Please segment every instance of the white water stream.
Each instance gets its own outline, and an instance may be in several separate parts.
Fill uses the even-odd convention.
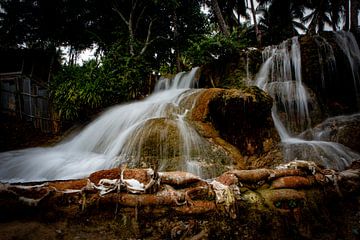
[[[360,50],[356,40],[353,34],[349,32],[341,31],[335,33],[335,39],[338,45],[343,52],[346,56],[351,69],[356,97],[357,104],[359,111],[360,109],[360,57]]]
[[[203,140],[197,133],[184,119],[189,109],[181,103],[200,91],[194,89],[190,90],[195,84],[196,80],[195,76],[198,69],[194,68],[190,73],[179,73],[172,81],[165,79],[159,81],[154,93],[144,100],[110,108],[85,128],[76,136],[53,147],[47,148],[33,148],[0,153],[0,181],[14,182],[80,178],[100,169],[107,169],[115,167],[122,163],[138,164],[142,160],[140,154],[142,146],[142,137],[146,135],[143,130],[148,122],[155,119],[170,119],[175,122],[178,129],[182,144],[179,148],[179,156],[166,156],[166,146],[154,146],[164,155],[159,158],[174,157],[182,158],[182,165],[176,170],[184,170],[202,175],[196,161],[204,153],[201,147],[204,145]],[[165,128],[164,133],[160,136],[161,140],[166,142],[167,133]],[[166,161],[160,163],[160,170],[166,166]]]
[[[148,137],[153,131],[148,124],[159,120],[168,121],[174,124],[178,130],[180,147],[169,156],[170,145],[166,144],[155,146],[158,156],[160,170],[165,169],[169,158],[180,158],[181,163],[176,170],[185,170],[201,176],[204,162],[202,160],[209,151],[205,147],[209,144],[186,122],[186,115],[192,108],[193,101],[201,90],[189,89],[195,86],[197,68],[188,73],[180,73],[171,81],[167,79],[161,79],[158,83],[153,94],[142,101],[112,107],[91,123],[76,136],[53,147],[45,148],[33,148],[0,153],[0,181],[10,182],[39,181],[82,178],[97,170],[113,168],[123,163],[140,165],[144,159],[142,155],[144,138]],[[263,53],[264,63],[257,76],[256,85],[269,93],[275,100],[272,113],[275,125],[280,135],[284,151],[284,157],[287,162],[296,159],[311,160],[330,168],[343,169],[355,159],[360,159],[359,155],[340,144],[328,141],[314,140],[304,140],[297,136],[294,129],[303,131],[311,127],[311,118],[309,112],[309,107],[312,103],[306,88],[302,83],[300,46],[297,37],[274,47],[268,47]],[[358,87],[357,66],[359,58],[358,50],[343,50],[349,58],[353,72],[355,88]],[[164,127],[156,138],[163,143],[170,142],[168,128]],[[339,37],[339,42],[350,49],[354,47],[345,42],[346,38]]]
[[[256,85],[271,95],[275,101],[272,110],[272,114],[275,126],[278,131],[282,142],[284,158],[285,161],[291,161],[297,159],[306,160],[310,160],[329,168],[342,169],[349,165],[352,161],[360,158],[360,155],[346,147],[338,143],[328,141],[312,140],[304,140],[297,136],[296,130],[304,131],[311,126],[311,121],[309,111],[309,107],[312,103],[306,88],[302,83],[301,68],[301,58],[300,45],[296,36],[292,39],[285,41],[278,46],[272,46],[265,49],[263,53],[263,58],[264,62],[256,78]]]

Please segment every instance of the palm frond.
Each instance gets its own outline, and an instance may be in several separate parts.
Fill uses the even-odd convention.
[[[301,17],[301,21],[305,23],[306,24],[310,22],[311,22],[314,17],[316,13],[316,11],[314,11],[310,13],[302,18]]]

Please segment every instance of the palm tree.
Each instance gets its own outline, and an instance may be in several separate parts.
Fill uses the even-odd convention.
[[[360,8],[360,4],[358,0],[343,0],[344,14],[344,18],[345,24],[343,28],[343,30],[348,31],[350,30],[350,24],[351,26],[351,30],[355,30],[359,27],[358,18],[358,12]]]
[[[345,23],[343,27],[343,30],[348,31],[349,31],[350,27],[350,13],[349,9],[350,5],[350,0],[345,0],[343,1],[344,9],[344,21]]]
[[[302,21],[309,24],[309,33],[314,34],[317,32],[323,31],[326,25],[330,25],[332,27],[333,31],[337,31],[339,27],[339,23],[341,22],[343,16],[345,16],[345,21],[344,30],[349,30],[349,23],[348,19],[349,11],[348,12],[349,6],[349,0],[320,0],[318,1],[307,1],[306,7],[307,7],[313,11],[302,19]],[[356,0],[352,2],[357,2]]]
[[[258,26],[256,15],[256,11],[254,5],[254,1],[252,0],[250,0],[250,3],[251,9],[254,25],[256,37],[257,41],[260,46],[262,45],[262,40],[261,33]]]
[[[230,36],[230,34],[228,26],[225,21],[220,8],[217,0],[211,0],[211,7],[217,19],[221,32],[226,36]]]
[[[312,10],[312,12],[306,16],[301,19],[305,23],[309,23],[308,29],[308,33],[312,34],[316,34],[316,33],[324,30],[325,24],[329,24],[331,27],[332,23],[330,16],[331,14],[331,1],[329,0],[321,0],[317,1],[309,1],[308,5],[306,6]]]
[[[264,38],[266,38],[269,44],[274,44],[279,42],[285,39],[299,34],[299,30],[306,31],[306,27],[301,23],[297,20],[302,18],[305,12],[305,8],[301,1],[291,1],[273,0],[271,1],[267,0],[265,1],[261,1],[256,11],[261,14],[259,22],[259,28],[264,31]]]
[[[245,0],[233,0],[225,1],[211,0],[209,1],[205,1],[209,6],[216,18],[216,20],[219,26],[220,30],[224,35],[229,36],[232,29],[237,28],[241,25],[240,20],[240,16],[248,17],[247,16],[246,9],[247,1]]]

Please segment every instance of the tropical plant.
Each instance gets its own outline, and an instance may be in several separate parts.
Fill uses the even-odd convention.
[[[246,37],[242,37],[237,31],[233,31],[229,37],[225,36],[220,33],[215,35],[211,35],[197,41],[192,42],[192,46],[186,51],[185,56],[189,59],[193,66],[201,65],[212,62],[217,59],[220,59],[228,57],[238,53],[242,49],[246,47],[248,43],[248,39]]]
[[[339,31],[340,23],[345,22],[344,27],[345,30],[349,30],[349,21],[351,18],[349,15],[349,2],[351,5],[356,7],[358,1],[346,0],[331,0],[311,1],[307,0],[305,6],[312,11],[302,19],[303,22],[309,24],[308,31],[310,34],[314,34],[318,32],[324,31],[326,24],[332,27],[333,31]],[[356,21],[357,19],[357,13],[356,15]]]
[[[99,72],[98,63],[95,61],[90,61],[81,66],[75,65],[63,66],[62,70],[55,75],[54,80],[50,86],[54,109],[58,112],[61,119],[67,120],[82,119],[87,117],[91,114],[93,110],[102,106],[104,101],[106,87],[99,77]]]
[[[257,9],[257,13],[261,16],[259,20],[259,31],[261,32],[263,40],[265,44],[277,44],[285,39],[299,34],[299,31],[304,31],[306,28],[300,21],[305,11],[305,8],[301,1],[287,1],[275,0],[269,1],[261,1]]]

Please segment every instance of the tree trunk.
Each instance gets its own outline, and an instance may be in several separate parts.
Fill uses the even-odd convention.
[[[316,33],[316,27],[319,21],[319,13],[317,12],[315,12],[313,18],[310,23],[308,27],[308,33],[311,35],[315,35]]]
[[[257,41],[260,47],[261,47],[262,43],[261,45],[261,32],[259,30],[256,17],[256,13],[253,0],[250,0],[251,10],[253,18],[255,30],[256,36]]]
[[[212,10],[213,10],[218,21],[219,26],[222,33],[226,36],[230,36],[230,31],[229,33],[228,27],[223,17],[217,0],[211,0]]]
[[[360,0],[351,0],[351,4],[350,8],[351,14],[351,22],[350,29],[353,31],[357,31],[358,27],[359,29],[358,18],[359,3],[358,1]]]
[[[349,31],[350,27],[350,17],[349,6],[350,8],[349,4],[350,0],[345,0],[345,5],[344,3],[345,11],[345,24],[343,28],[344,31]]]

